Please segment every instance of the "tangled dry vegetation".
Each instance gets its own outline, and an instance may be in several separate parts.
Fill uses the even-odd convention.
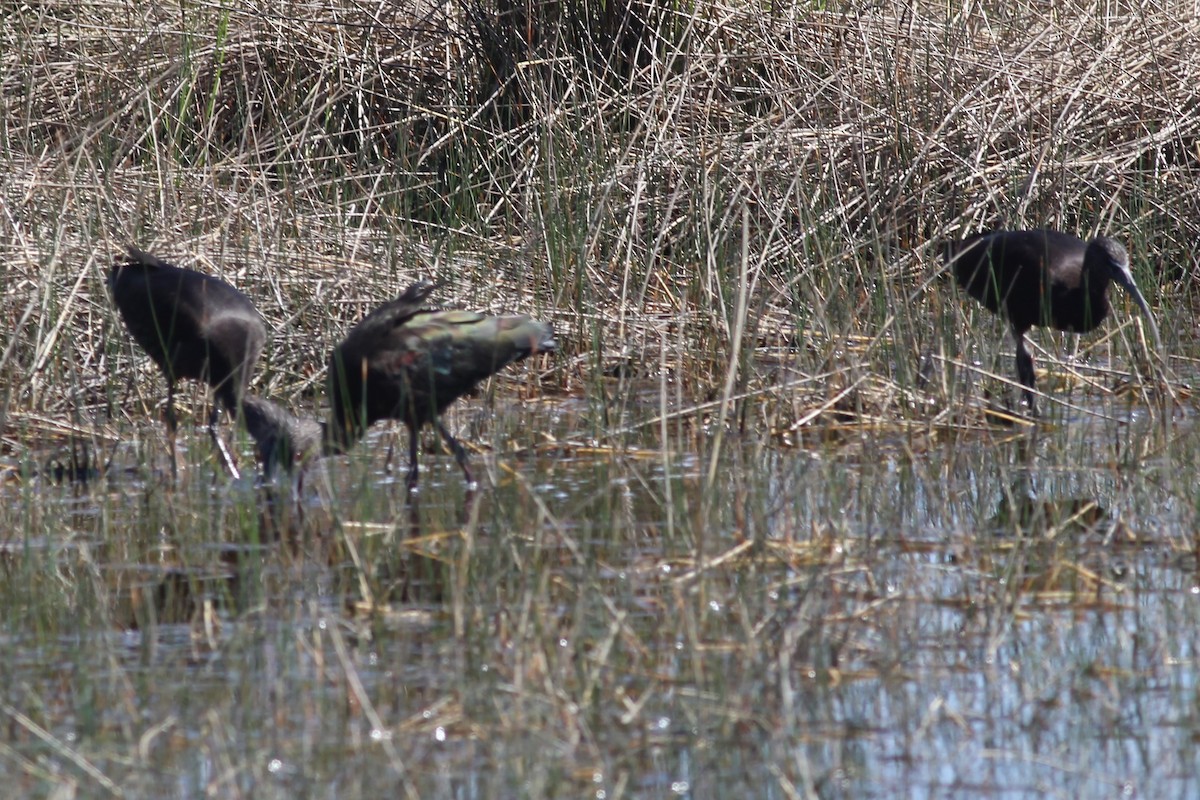
[[[603,4],[536,2],[142,4],[50,1],[2,9],[2,79],[3,318],[8,322],[0,363],[9,419],[92,419],[124,403],[134,385],[101,283],[104,268],[126,240],[222,275],[250,291],[275,332],[262,381],[270,392],[296,393],[317,385],[325,351],[351,320],[416,276],[436,272],[452,281],[449,301],[526,310],[553,319],[567,345],[558,383],[587,388],[627,363],[671,381],[682,403],[774,393],[780,402],[760,405],[778,430],[833,404],[884,415],[944,413],[947,398],[917,384],[918,356],[961,336],[965,326],[954,294],[937,279],[930,241],[990,226],[1052,226],[1087,234],[1100,228],[1129,241],[1153,305],[1180,305],[1200,268],[1193,246],[1200,229],[1200,61],[1194,55],[1200,24],[1187,3],[864,3],[803,4],[622,2]]]

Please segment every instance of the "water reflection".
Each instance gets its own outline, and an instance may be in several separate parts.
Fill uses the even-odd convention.
[[[122,466],[80,487],[5,483],[9,529],[42,532],[6,549],[0,601],[35,612],[9,615],[9,685],[50,698],[66,684],[89,701],[101,745],[83,744],[85,755],[120,773],[104,754],[135,746],[143,730],[128,722],[131,703],[147,726],[172,717],[183,746],[155,749],[165,772],[137,779],[166,792],[171,768],[190,789],[231,770],[284,782],[298,793],[381,794],[394,790],[395,753],[422,795],[453,788],[460,796],[507,796],[533,784],[556,796],[788,796],[1105,795],[1128,784],[1147,796],[1188,796],[1197,790],[1194,703],[1200,655],[1194,545],[1199,470],[1193,431],[1176,427],[1167,439],[1152,421],[1088,418],[1021,431],[953,433],[845,426],[810,448],[787,449],[751,436],[661,438],[660,429],[637,432],[621,445],[579,444],[580,418],[549,407],[520,421],[547,431],[553,445],[505,453],[506,432],[491,435],[497,452],[473,457],[487,477],[476,492],[463,486],[451,458],[432,456],[416,496],[386,476],[385,447],[326,462],[293,483],[215,480],[213,469],[183,471],[178,485]],[[56,680],[47,664],[88,664]],[[139,645],[119,644],[121,631],[136,631]]]
[[[1078,496],[1064,496],[1062,489],[1056,493],[1041,493],[1039,486],[1053,486],[1053,482],[1040,475],[1037,451],[1038,430],[1018,437],[1012,443],[1013,454],[1007,472],[1012,476],[1004,487],[993,514],[984,529],[999,534],[1053,538],[1060,534],[1082,534],[1092,532],[1111,535],[1119,527],[1119,523],[1095,498]],[[1052,465],[1050,469],[1052,473],[1059,471]]]

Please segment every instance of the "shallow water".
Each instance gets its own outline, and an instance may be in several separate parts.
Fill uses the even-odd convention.
[[[793,448],[729,431],[718,446],[710,425],[638,429],[616,450],[593,442],[587,404],[566,401],[459,414],[456,427],[500,452],[473,456],[482,486],[469,493],[451,457],[426,454],[417,502],[404,495],[403,465],[384,471],[389,433],[377,432],[349,458],[330,460],[268,494],[250,475],[233,482],[217,472],[200,434],[186,442],[180,479],[173,483],[152,438],[114,453],[107,474],[84,485],[30,474],[4,482],[4,707],[10,741],[0,771],[29,797],[71,787],[85,794],[311,796],[315,795],[689,797],[1195,796],[1200,585],[1196,575],[1197,435],[1187,411],[1164,428],[1160,416],[1119,404],[1051,417],[1035,431],[840,428],[816,448]],[[634,407],[629,417],[649,420],[656,409]]]

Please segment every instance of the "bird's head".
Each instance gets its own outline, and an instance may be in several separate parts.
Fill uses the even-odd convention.
[[[242,419],[247,431],[256,442],[257,453],[265,475],[270,476],[277,466],[290,473],[295,466],[301,466],[322,453],[322,444],[326,437],[324,424],[310,417],[294,415],[282,406],[268,399],[248,394],[242,400]]]
[[[1101,236],[1094,239],[1089,243],[1084,263],[1093,265],[1092,269],[1099,269],[1101,274],[1107,275],[1111,280],[1124,288],[1131,296],[1145,316],[1157,349],[1161,351],[1161,342],[1155,321],[1147,303],[1136,284],[1131,271],[1129,255],[1125,247],[1116,240]]]

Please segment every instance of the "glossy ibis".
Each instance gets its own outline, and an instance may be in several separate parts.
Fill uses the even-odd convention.
[[[1086,242],[1074,236],[1050,230],[986,232],[943,245],[943,258],[952,266],[957,282],[987,309],[1008,319],[1016,345],[1016,367],[1031,413],[1036,413],[1034,396],[1035,378],[1033,359],[1026,346],[1025,335],[1033,327],[1046,327],[1074,333],[1086,333],[1098,327],[1110,312],[1107,291],[1111,281],[1123,286],[1144,313],[1157,349],[1162,347],[1152,313],[1131,275],[1127,251],[1118,241],[1102,236]]]
[[[263,320],[247,296],[218,278],[173,265],[129,245],[127,258],[113,266],[108,282],[115,303],[132,337],[161,369],[168,383],[166,418],[172,446],[172,464],[174,469],[174,443],[177,423],[174,411],[175,385],[181,377],[206,382],[212,389],[216,399],[208,420],[208,430],[227,468],[236,477],[237,467],[216,430],[221,405],[235,416],[267,336]]]
[[[378,307],[354,326],[329,359],[327,387],[332,409],[327,431],[327,450],[345,449],[358,440],[372,423],[386,418],[404,421],[410,433],[408,487],[415,490],[418,480],[418,432],[423,424],[431,422],[452,451],[468,483],[474,483],[464,448],[443,425],[439,415],[452,403],[480,382],[509,364],[539,352],[557,349],[551,326],[523,316],[492,317],[468,311],[440,310],[426,306],[426,300],[436,286],[423,280],[410,286],[396,299]]]

